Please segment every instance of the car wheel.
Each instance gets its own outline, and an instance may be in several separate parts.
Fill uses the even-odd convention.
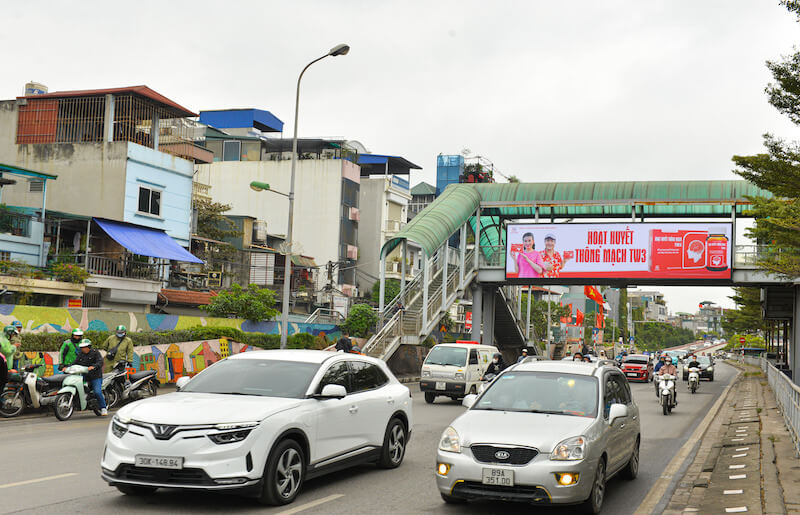
[[[445,503],[452,504],[463,504],[467,502],[465,499],[463,499],[442,493],[441,492],[441,497]]]
[[[430,392],[425,392],[424,396],[425,400],[426,403],[431,404],[434,402],[436,396],[434,393]]]
[[[625,467],[620,473],[623,478],[630,480],[636,479],[638,475],[640,452],[640,438],[637,436],[636,442],[630,459],[628,463]]]
[[[141,486],[135,485],[121,484],[117,484],[116,487],[118,491],[126,495],[133,496],[140,496],[153,493],[158,489],[155,487]]]
[[[305,460],[302,448],[295,440],[287,439],[278,443],[270,454],[265,467],[263,488],[259,501],[264,504],[275,505],[284,505],[292,502],[298,494],[305,475]]]
[[[387,427],[385,435],[380,459],[378,463],[379,467],[388,469],[397,467],[402,463],[406,449],[407,439],[407,432],[405,426],[402,421],[397,418],[393,418]]]
[[[587,512],[596,515],[601,512],[604,499],[606,484],[606,467],[603,459],[599,459],[590,495],[586,502],[585,507]]]

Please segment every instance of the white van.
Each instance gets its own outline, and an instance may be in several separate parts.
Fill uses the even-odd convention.
[[[477,393],[481,376],[491,362],[494,354],[499,352],[496,347],[476,343],[458,342],[440,344],[433,347],[426,357],[421,370],[420,388],[424,395],[427,403],[433,403],[437,395],[447,396],[455,400],[459,399],[470,393]]]

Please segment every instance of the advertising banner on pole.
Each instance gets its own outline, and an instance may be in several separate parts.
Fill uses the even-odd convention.
[[[588,283],[593,279],[647,279],[670,280],[692,279],[731,280],[732,223],[620,223],[522,224],[508,224],[506,236],[506,279],[523,279],[519,282],[544,283],[554,279],[586,279]]]

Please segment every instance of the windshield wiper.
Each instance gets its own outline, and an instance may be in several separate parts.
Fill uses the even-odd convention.
[[[208,393],[214,394],[231,395],[254,396],[261,396],[258,394],[247,393],[237,392],[205,392]]]
[[[535,409],[527,411],[531,413],[552,414],[557,414],[561,415],[566,414],[568,414],[561,410],[538,410]]]

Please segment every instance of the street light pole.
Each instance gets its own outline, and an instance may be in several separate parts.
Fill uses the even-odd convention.
[[[288,322],[291,270],[293,218],[293,211],[298,139],[298,120],[300,87],[301,79],[308,68],[315,63],[329,56],[345,55],[349,52],[350,46],[341,44],[333,48],[326,54],[312,61],[305,66],[298,77],[296,89],[296,96],[291,165],[288,216],[286,240],[284,283],[282,303],[282,311],[280,348],[284,350],[287,346],[288,331],[289,329]]]

